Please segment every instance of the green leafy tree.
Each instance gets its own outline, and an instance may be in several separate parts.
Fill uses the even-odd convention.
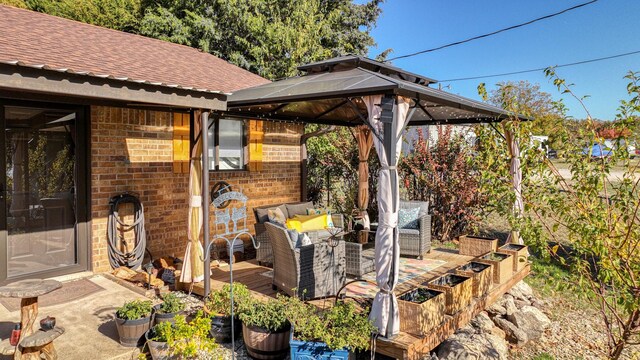
[[[382,0],[372,0],[363,4],[356,4],[349,0],[316,0],[296,1],[274,0],[230,0],[196,1],[168,0],[155,1],[143,0],[144,17],[141,22],[139,32],[144,35],[191,46],[213,54],[269,79],[275,79],[297,75],[296,67],[302,64],[342,54],[365,54],[374,41],[369,33],[375,23],[380,12],[379,4]]]
[[[12,6],[20,8],[28,8],[27,5],[24,0],[0,0],[0,4]]]
[[[29,9],[46,13],[52,15],[122,31],[137,32],[139,18],[141,13],[140,0],[26,0],[21,2],[26,4]]]

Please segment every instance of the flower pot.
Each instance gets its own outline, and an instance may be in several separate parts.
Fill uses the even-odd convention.
[[[423,288],[417,288],[404,293],[398,297],[398,302],[400,318],[400,330],[414,335],[421,336],[428,334],[435,328],[441,324],[444,319],[445,305],[445,294],[438,290]]]
[[[497,251],[498,243],[497,239],[475,236],[463,235],[458,238],[459,242],[459,253],[462,255],[472,256],[476,257],[485,254],[489,252],[493,252]]]
[[[465,308],[470,304],[472,297],[472,283],[471,278],[465,276],[452,274],[446,274],[425,284],[428,288],[444,292],[445,296],[445,313],[451,315],[452,315]]]
[[[470,262],[455,269],[456,274],[471,277],[472,281],[472,297],[481,297],[488,292],[491,287],[493,280],[493,272],[492,265],[473,261]]]
[[[145,334],[146,343],[149,349],[150,354],[153,360],[157,360],[166,359],[169,357],[169,353],[168,346],[166,342],[162,342],[151,340],[152,336],[153,329],[149,329]]]
[[[303,341],[295,340],[292,335],[289,343],[290,347],[290,354],[291,360],[325,359],[338,360],[348,360],[350,356],[350,352],[346,349],[331,350],[326,343],[321,342]]]
[[[484,255],[480,257],[476,260],[478,262],[490,264],[493,266],[493,280],[494,284],[501,284],[505,282],[513,276],[513,263],[512,256],[508,254],[498,253],[493,252]]]
[[[231,336],[232,332],[231,325],[231,316],[213,315],[211,318],[211,328],[210,333],[211,337],[215,339],[219,343],[227,343],[231,342],[232,338]],[[241,333],[242,329],[242,325],[241,321],[236,317],[233,324],[234,332],[234,338],[238,339]]]
[[[169,322],[173,324],[175,323],[175,316],[183,312],[169,313],[159,313],[159,311],[161,304],[160,304],[153,306],[153,314],[154,322],[153,320],[154,325],[159,323],[168,321]]]
[[[513,257],[513,271],[518,272],[524,268],[528,262],[527,257],[528,259],[529,254],[527,245],[513,244],[506,244],[498,249],[498,252],[508,254]]]
[[[144,333],[150,329],[152,317],[149,316],[141,319],[129,320],[121,319],[117,317],[115,319],[117,329],[119,336],[120,344],[124,346],[131,347],[140,346]]]
[[[248,326],[244,324],[242,326],[243,338],[248,355],[254,359],[267,360],[285,359],[289,349],[290,333],[290,327],[276,332],[271,332],[265,329],[254,326]]]

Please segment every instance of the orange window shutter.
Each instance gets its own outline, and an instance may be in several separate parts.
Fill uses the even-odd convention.
[[[182,113],[173,113],[173,167],[174,173],[189,173],[189,160],[190,146],[189,137],[190,115]]]
[[[261,171],[262,169],[263,154],[264,128],[264,122],[261,120],[249,120],[249,171]]]

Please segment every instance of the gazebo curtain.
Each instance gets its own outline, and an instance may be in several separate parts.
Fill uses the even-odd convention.
[[[511,158],[510,165],[510,172],[512,179],[512,186],[515,197],[513,208],[514,214],[518,219],[524,212],[524,208],[522,196],[522,188],[521,186],[522,178],[519,143],[515,133],[509,129],[505,129],[505,137],[507,142],[509,153]],[[523,244],[523,240],[520,235],[519,230],[513,228],[510,235],[510,242],[514,243]]]
[[[363,98],[368,110],[368,121],[378,136],[373,137],[373,142],[380,161],[381,168],[379,174],[377,199],[379,212],[375,251],[376,260],[376,280],[379,290],[374,299],[370,316],[382,336],[391,337],[399,332],[399,316],[397,299],[393,292],[398,281],[399,257],[398,231],[397,227],[399,202],[399,184],[398,173],[396,168],[401,149],[401,134],[407,124],[410,100],[402,97],[397,96],[393,121],[390,127],[392,134],[384,134],[385,125],[380,118],[382,111],[380,104],[382,99],[382,95],[364,96]],[[389,148],[385,148],[384,138],[388,138],[392,140],[388,144]]]
[[[358,174],[359,176],[359,183],[357,203],[360,214],[363,220],[364,229],[370,229],[370,223],[367,211],[369,200],[369,172],[368,161],[373,142],[373,135],[370,128],[365,125],[362,125],[357,127],[357,132],[356,136],[358,148],[359,160]]]
[[[202,126],[201,111],[196,110],[194,116],[194,143],[191,152],[189,182],[189,200],[188,223],[188,241],[185,252],[183,268],[180,277],[180,281],[186,283],[199,282],[204,280],[204,268],[202,260],[203,254],[203,249],[199,240],[203,221],[202,200],[202,188],[201,184],[202,170]]]

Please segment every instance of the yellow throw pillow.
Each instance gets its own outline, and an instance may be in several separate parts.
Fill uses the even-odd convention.
[[[292,219],[287,219],[286,222],[286,228],[289,229],[294,229],[301,233],[302,231],[301,221],[300,220]]]
[[[305,232],[319,230],[324,230],[327,226],[327,219],[328,215],[324,214],[320,215],[296,215],[293,219],[293,221],[300,221],[300,228],[299,232]]]
[[[332,216],[331,218],[332,212],[332,211],[328,209],[323,209],[307,208],[307,215],[315,215],[326,214],[328,215],[327,220],[327,227],[332,227],[334,226]]]

